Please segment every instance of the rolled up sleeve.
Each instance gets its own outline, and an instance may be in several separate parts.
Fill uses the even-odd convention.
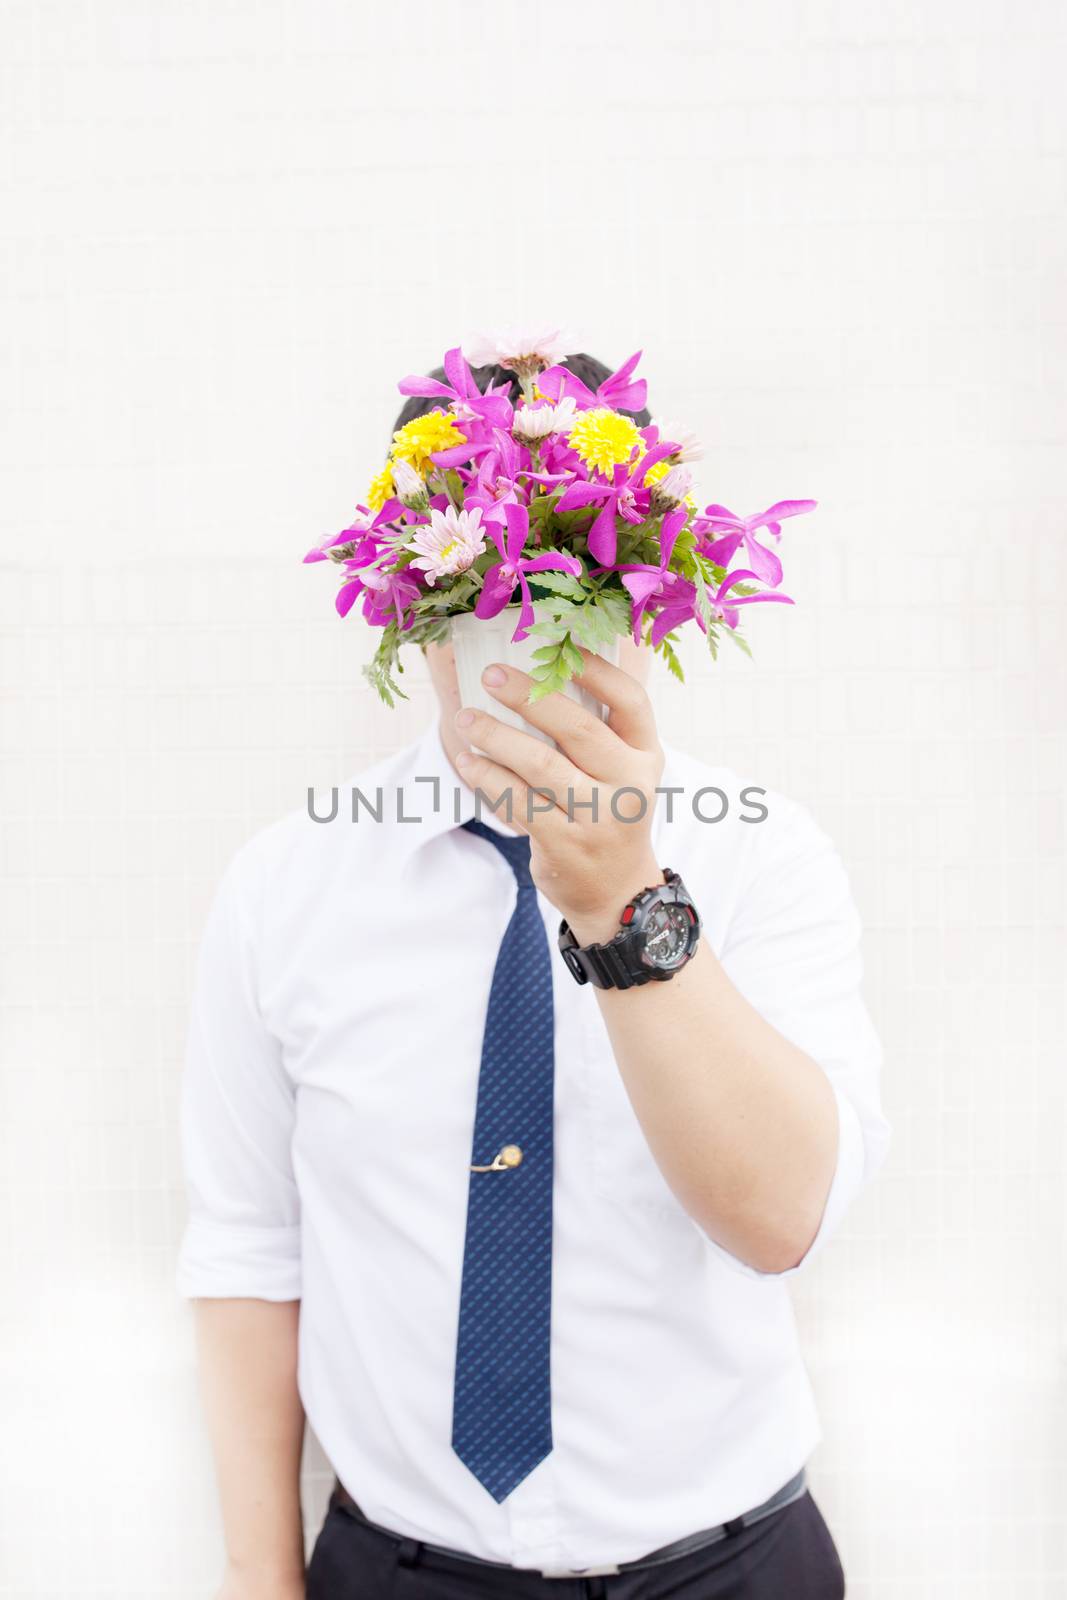
[[[772,831],[754,852],[754,871],[737,905],[721,959],[732,981],[764,1018],[822,1068],[832,1086],[837,1110],[838,1133],[835,1169],[817,1233],[799,1263],[778,1273],[764,1273],[714,1246],[736,1269],[749,1276],[784,1278],[806,1269],[835,1234],[850,1206],[884,1161],[892,1132],[880,1104],[881,1046],[862,997],[861,924],[842,861],[830,840],[804,809],[778,796],[763,827]]]
[[[280,1302],[301,1298],[300,1206],[290,1158],[295,1109],[294,1086],[284,1066],[280,1044],[265,1025],[257,1002],[255,930],[259,920],[256,886],[245,849],[230,863],[213,901],[201,941],[196,968],[181,1103],[182,1159],[189,1207],[176,1269],[178,1293],[187,1298],[254,1298]]]

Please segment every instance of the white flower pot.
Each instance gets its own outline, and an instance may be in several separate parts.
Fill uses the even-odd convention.
[[[461,704],[488,712],[503,722],[555,745],[550,736],[498,701],[481,683],[481,673],[494,661],[529,673],[533,664],[533,652],[546,643],[544,636],[533,633],[514,643],[512,637],[518,622],[518,606],[506,608],[493,619],[481,619],[470,612],[451,618],[451,638],[454,650]],[[580,678],[570,680],[562,692],[597,716],[607,715],[603,703],[582,688]],[[618,664],[619,642],[617,637],[599,653],[612,664]],[[534,603],[535,617],[541,617],[540,608]]]

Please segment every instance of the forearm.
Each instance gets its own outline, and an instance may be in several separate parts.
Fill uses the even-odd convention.
[[[202,1390],[216,1466],[227,1553],[227,1594],[285,1596],[302,1594],[304,1562],[300,1493],[300,1470],[304,1421],[297,1383],[299,1301],[275,1303],[254,1299],[204,1300],[197,1301],[196,1316]]]
[[[795,1266],[816,1236],[833,1180],[837,1151],[837,1109],[831,1084],[817,1064],[764,1020],[736,989],[705,941],[672,980],[619,991],[597,991],[618,1066],[653,1155],[682,1204],[716,1242],[757,1270],[776,1272]],[[623,907],[642,889],[664,881],[651,844],[652,797],[664,769],[647,695],[626,673],[583,650],[583,686],[610,706],[609,726],[559,694],[531,703],[529,676],[494,664],[482,678],[494,695],[557,741],[554,749],[484,713],[463,709],[455,721],[477,749],[456,754],[457,769],[495,803],[510,794],[514,812],[531,835],[531,869],[535,882],[564,916],[580,946],[608,941],[617,933]],[[610,802],[611,795],[645,798],[626,818]],[[556,803],[530,808],[532,793]]]
[[[618,1067],[653,1156],[682,1204],[714,1241],[759,1271],[782,1271],[798,1263],[817,1232],[833,1176],[837,1149],[837,1113],[832,1089],[822,1069],[761,1017],[737,990],[704,939],[692,959],[672,980],[622,991],[596,991]],[[583,943],[609,938],[613,928],[593,918],[576,933]],[[622,903],[643,884],[633,884],[612,912],[615,930]],[[647,883],[661,882],[661,874],[653,868]]]

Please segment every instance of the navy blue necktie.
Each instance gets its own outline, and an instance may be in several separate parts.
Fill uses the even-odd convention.
[[[552,1240],[554,1049],[552,969],[548,941],[529,867],[530,841],[526,836],[505,836],[472,819],[464,827],[497,848],[511,867],[518,884],[516,906],[504,934],[493,975],[483,1041],[472,1153],[455,1372],[452,1446],[468,1468],[500,1503],[551,1450],[550,1331]]]

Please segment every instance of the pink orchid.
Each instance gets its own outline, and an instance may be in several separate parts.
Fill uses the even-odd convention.
[[[695,585],[690,581],[668,574],[672,581],[663,585],[664,602],[655,617],[650,633],[650,641],[655,646],[671,631],[691,620],[695,620],[703,632],[707,631],[697,600]],[[754,603],[773,602],[792,605],[793,599],[779,592],[763,591],[754,595],[725,598],[730,588],[737,582],[756,580],[756,574],[746,570],[739,570],[726,579],[708,599],[713,616],[733,630],[739,623],[738,607]]]
[[[464,423],[468,430],[467,442],[431,454],[431,460],[441,468],[458,468],[472,461],[478,463],[477,472],[480,479],[501,476],[514,478],[529,461],[529,454],[514,438],[508,426],[501,426],[482,419],[475,419],[473,424]]]
[[[642,618],[653,601],[662,601],[667,608],[688,607],[695,597],[693,585],[668,568],[677,536],[687,520],[686,508],[680,507],[664,517],[660,534],[660,561],[658,566],[635,563],[624,563],[614,569],[622,574],[621,581],[631,596],[634,643],[640,643]]]
[[[344,563],[352,572],[352,577],[341,586],[334,602],[339,615],[345,618],[359,596],[363,596],[363,615],[372,626],[383,626],[395,621],[402,632],[411,627],[415,618],[407,610],[420,592],[419,584],[407,569],[391,573],[374,564],[359,569],[356,560]]]
[[[372,515],[366,507],[360,505],[351,524],[336,535],[330,537],[307,553],[303,559],[305,564],[328,560],[330,551],[333,547],[350,542],[359,541],[357,560],[371,560],[380,548],[380,543],[374,536],[377,530],[404,512],[403,502],[395,498],[388,501],[376,515]]]
[[[615,520],[617,515],[634,525],[640,524],[648,516],[650,491],[643,483],[648,470],[673,451],[673,443],[667,441],[657,445],[630,465],[617,465],[610,480],[600,477],[572,482],[554,509],[561,512],[598,503],[603,507],[588,531],[588,549],[594,560],[606,567],[614,563],[617,544]]]
[[[623,564],[615,568],[632,599],[634,641],[640,642],[643,615],[654,605],[657,609],[651,633],[652,644],[658,643],[666,633],[694,618],[704,628],[694,583],[669,569],[675,542],[687,519],[686,509],[679,507],[664,517],[660,537],[660,562],[658,566],[643,564]],[[734,629],[739,621],[737,608],[743,605],[766,601],[793,604],[788,596],[772,591],[726,599],[730,590],[741,581],[760,581],[756,572],[740,569],[722,582],[708,601],[713,615]]]
[[[529,461],[529,455],[514,439],[509,431],[494,427],[486,453],[481,455],[477,471],[478,487],[500,480],[513,484],[518,474]]]
[[[512,637],[514,642],[525,638],[534,619],[533,606],[526,574],[552,569],[562,570],[576,577],[582,573],[581,563],[577,558],[557,552],[548,552],[532,558],[523,557],[522,552],[529,536],[529,513],[524,505],[508,502],[504,507],[507,529],[506,541],[496,523],[490,525],[489,532],[501,555],[501,561],[487,572],[474,609],[478,617],[489,618],[498,615],[511,600],[516,584],[521,589],[522,601],[518,625]]]
[[[692,582],[679,578],[673,583],[663,605],[657,612],[650,631],[650,641],[653,646],[658,645],[665,636],[691,620],[695,620],[705,634],[706,627],[697,604],[695,587]]]
[[[537,388],[555,403],[568,396],[575,399],[579,408],[584,409],[600,405],[626,411],[640,411],[645,407],[647,396],[647,382],[643,379],[631,382],[632,375],[642,354],[639,349],[620,368],[601,383],[594,394],[585,383],[565,366],[557,365],[549,368],[537,377]]]
[[[752,570],[759,580],[775,587],[782,581],[782,565],[777,555],[755,539],[755,531],[763,527],[777,540],[781,535],[780,520],[813,510],[817,504],[814,500],[780,501],[763,512],[743,519],[721,505],[707,505],[703,516],[694,521],[694,529],[697,534],[718,533],[721,537],[698,544],[699,552],[726,569],[739,547],[743,544]]]
[[[505,387],[491,387],[483,394],[477,387],[469,365],[460,348],[456,347],[446,353],[442,364],[449,382],[443,383],[427,376],[409,375],[398,383],[398,390],[402,395],[450,399],[454,404],[457,416],[481,418],[505,428],[511,425],[512,407]]]
[[[481,508],[484,525],[505,522],[504,508],[507,503],[519,503],[521,496],[517,480],[525,453],[509,434],[494,428],[492,442],[479,457],[476,470],[469,474],[461,474],[466,480],[464,492],[464,506]]]
[[[772,602],[793,605],[793,600],[788,596],[776,591],[762,591],[753,595],[731,597],[728,601],[724,597],[735,584],[742,581],[759,582],[761,577],[754,571],[739,568],[724,580],[710,599],[713,613],[731,628],[736,628],[739,621],[737,607],[764,602]]]

